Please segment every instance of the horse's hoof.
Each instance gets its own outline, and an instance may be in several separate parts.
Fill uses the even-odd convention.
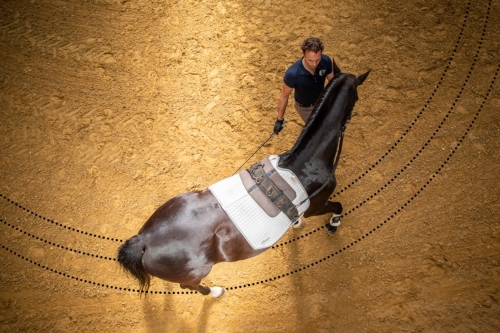
[[[329,234],[332,235],[337,231],[337,227],[335,226],[333,226],[329,224],[327,224],[326,227]]]
[[[217,298],[221,296],[225,293],[225,289],[221,287],[219,287],[215,286],[217,287],[212,287],[210,288],[211,294],[213,298]]]
[[[341,222],[341,220],[342,214],[333,214],[333,215],[330,220],[330,223],[329,223],[331,226],[336,227],[340,226]]]

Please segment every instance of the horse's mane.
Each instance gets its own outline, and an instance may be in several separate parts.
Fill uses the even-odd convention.
[[[337,95],[336,93],[344,83],[344,78],[349,74],[340,73],[333,78],[327,85],[324,89],[321,94],[316,101],[315,106],[303,129],[299,138],[305,133],[307,128],[311,127],[320,112],[318,111],[324,109],[323,105],[324,106],[332,97]]]
[[[316,128],[322,125],[323,119],[326,116],[324,111],[322,110],[326,109],[325,104],[331,105],[331,98],[337,98],[338,92],[345,83],[345,78],[352,74],[338,73],[327,85],[324,89],[321,94],[316,101],[315,106],[312,112],[300,134],[296,141],[294,146],[288,151],[282,154],[281,155],[281,159],[285,159],[291,155],[297,147],[303,141],[305,136],[309,133],[311,128]]]

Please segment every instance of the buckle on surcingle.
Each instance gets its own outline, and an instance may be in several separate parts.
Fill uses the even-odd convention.
[[[269,198],[272,203],[292,221],[295,221],[298,217],[298,212],[297,208],[293,203],[276,185],[273,181],[269,178],[272,173],[267,174],[262,163],[256,163],[247,170],[259,189]]]
[[[265,177],[261,175],[259,176],[256,175],[256,171],[260,168],[259,167],[263,168],[263,165],[260,163],[256,163],[253,165],[248,169],[247,169],[249,173],[250,173],[252,177],[258,185],[262,183],[263,182]]]

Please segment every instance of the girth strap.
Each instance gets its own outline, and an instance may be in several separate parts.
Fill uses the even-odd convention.
[[[278,208],[281,211],[293,222],[294,222],[299,218],[298,211],[296,207],[274,183],[268,176],[264,170],[262,163],[256,163],[247,170],[252,178],[260,189]]]

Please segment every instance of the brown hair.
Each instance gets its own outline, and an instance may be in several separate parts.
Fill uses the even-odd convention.
[[[302,52],[305,53],[306,51],[310,51],[315,53],[322,52],[324,48],[322,43],[318,38],[314,37],[310,37],[305,40],[304,41],[301,45]]]

